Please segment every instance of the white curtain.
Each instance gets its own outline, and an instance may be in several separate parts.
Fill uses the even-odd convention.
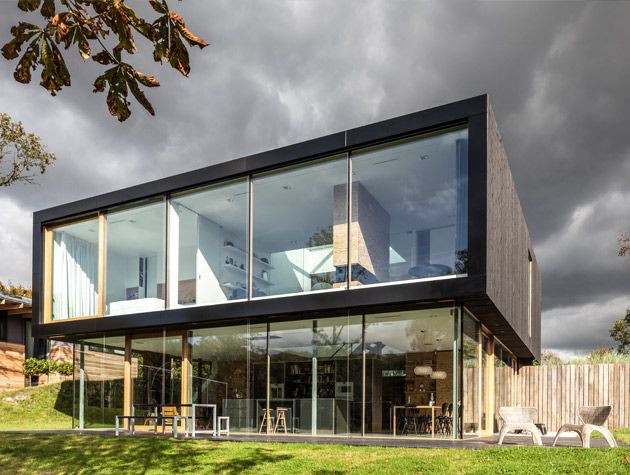
[[[55,234],[53,256],[53,320],[85,316],[91,316],[97,313],[98,248],[96,244],[91,243],[64,232]]]

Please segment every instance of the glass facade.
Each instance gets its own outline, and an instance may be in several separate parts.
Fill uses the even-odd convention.
[[[350,230],[350,255],[352,272],[351,285],[361,285],[466,274],[467,252],[467,129],[462,129],[382,146],[352,153],[352,224]]]
[[[74,346],[74,396],[75,400],[73,418],[75,427],[82,428],[99,428],[115,426],[115,416],[123,414],[125,337],[98,337],[77,342]]]
[[[290,168],[255,177],[252,182],[253,204],[253,244],[254,262],[264,261],[265,265],[252,269],[252,295],[256,297],[324,290],[345,285],[345,269],[347,261],[347,193],[346,186],[348,171],[345,156],[319,161],[305,165]]]
[[[199,329],[185,332],[166,332],[127,337],[130,373],[129,398],[135,415],[144,417],[135,422],[139,430],[148,429],[161,407],[174,405],[181,414],[190,413],[190,404],[194,404],[198,430],[212,428],[207,405],[215,405],[218,416],[229,416],[231,432],[327,436],[428,437],[454,438],[458,433],[454,407],[457,400],[457,367],[455,329],[457,311],[451,307],[390,313],[355,315]],[[125,337],[88,339],[75,342],[75,418],[77,427],[112,427],[115,415],[123,415]]]
[[[462,347],[463,355],[463,382],[462,380],[464,399],[463,403],[462,426],[463,434],[478,434],[481,429],[481,418],[483,389],[481,385],[481,370],[482,368],[480,339],[481,335],[479,323],[467,314],[464,314],[463,319]]]
[[[106,315],[117,315],[165,309],[165,258],[166,222],[164,201],[160,201],[135,206],[123,210],[107,213],[107,235],[106,284]]]
[[[49,319],[129,314],[266,297],[361,287],[376,284],[462,276],[467,274],[468,247],[467,238],[468,217],[467,128],[457,128],[285,167],[250,176],[101,212],[101,217],[51,229],[53,236],[52,257],[51,304]],[[99,280],[103,282],[103,295],[99,295]]]
[[[259,324],[196,330],[192,331],[189,338],[191,375],[189,387],[191,392],[188,400],[195,404],[217,404],[218,415],[224,415],[230,418],[230,427],[233,432],[256,432],[266,407],[267,389],[267,324]]]
[[[170,202],[170,257],[169,266],[170,272],[169,307],[174,308],[182,306],[210,304],[248,298],[248,273],[249,265],[247,231],[249,196],[247,179],[234,182],[209,188],[204,190],[173,197]],[[261,275],[263,270],[272,267],[267,263],[257,258],[254,261],[254,271]]]
[[[183,333],[175,334],[164,333],[157,335],[150,335],[131,339],[131,378],[132,402],[136,414],[140,414],[144,411],[151,412],[156,406],[181,404],[182,386],[182,355]]]
[[[52,292],[51,319],[55,320],[96,315],[98,307],[98,244],[99,228],[97,218],[57,227],[52,230]]]
[[[365,432],[369,434],[388,434],[396,432],[402,435],[429,434],[436,431],[440,436],[453,434],[452,416],[456,397],[453,386],[454,374],[454,319],[450,308],[437,309],[367,315],[365,321],[365,349],[366,367]],[[436,427],[435,421],[437,416],[446,416],[449,423],[442,427]]]
[[[286,428],[279,428],[286,433],[321,435],[340,435],[361,434],[361,335],[362,323],[361,316],[275,323],[271,324],[269,340],[270,370],[270,413],[278,419],[281,410],[285,412]]]

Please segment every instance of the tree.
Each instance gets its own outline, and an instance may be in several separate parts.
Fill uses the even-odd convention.
[[[619,244],[619,256],[624,257],[622,256],[626,256],[630,257],[630,233],[623,233],[619,238],[618,240]]]
[[[154,60],[160,63],[164,60],[183,75],[188,76],[190,69],[188,50],[186,46],[204,48],[208,43],[188,30],[181,16],[170,10],[166,0],[147,0],[158,16],[151,23],[143,19],[123,0],[17,0],[17,7],[24,12],[38,11],[44,22],[43,26],[21,21],[11,28],[12,39],[1,48],[2,55],[8,60],[19,58],[22,47],[27,46],[14,71],[14,77],[17,82],[26,84],[31,82],[31,73],[41,67],[41,85],[54,96],[63,88],[71,85],[71,76],[60,48],[76,47],[84,62],[89,59],[107,68],[94,82],[94,92],[103,92],[107,89],[106,103],[110,114],[122,122],[131,115],[128,98],[129,93],[153,116],[155,111],[141,87],[159,87],[159,82],[152,76],[142,73],[124,59],[122,54],[134,55],[137,51],[135,33],[152,43]],[[93,55],[94,48],[100,49]]]
[[[41,143],[40,138],[34,134],[26,132],[20,122],[13,122],[8,115],[0,113],[0,187],[10,185],[17,182],[23,182],[32,183],[34,176],[33,170],[37,170],[42,174],[55,160],[55,156],[47,151],[45,146]]]
[[[610,335],[613,340],[618,344],[617,351],[624,354],[630,354],[630,308],[626,309],[626,314],[623,319],[615,321],[610,331]]]

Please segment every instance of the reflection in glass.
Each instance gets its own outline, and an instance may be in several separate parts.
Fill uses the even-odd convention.
[[[138,206],[120,211],[112,212],[107,215],[106,314],[111,315],[126,314],[164,309],[165,290],[164,286],[165,274],[165,207],[163,201]]]
[[[248,185],[246,179],[179,196],[171,200],[172,209],[170,225],[172,242],[170,246],[174,251],[171,256],[170,265],[175,285],[170,295],[171,307],[198,304],[208,304],[247,298],[248,265],[247,242],[248,197]],[[271,265],[259,259],[254,259],[254,273],[261,275],[263,270],[270,272]]]
[[[453,358],[454,326],[450,308],[370,315],[365,316],[365,359],[366,371],[365,434],[394,434],[404,436],[430,436],[433,422],[436,437],[452,437],[453,426]],[[435,421],[432,416],[431,409],[425,406],[435,406]],[[438,416],[444,416],[444,424],[438,423]]]
[[[196,404],[217,404],[217,415],[230,417],[230,431],[251,433],[256,432],[266,405],[266,363],[267,339],[266,324],[262,324],[194,330],[189,340],[191,354],[190,358],[191,372],[191,403]],[[199,418],[197,430],[207,426],[209,414],[201,408],[195,412]]]
[[[283,410],[287,428],[279,427],[275,432],[294,434],[360,434],[361,423],[361,316],[355,316],[291,322],[272,323],[269,340],[270,364],[270,406],[273,416],[278,418]]]
[[[132,402],[136,414],[142,414],[144,410],[148,413],[155,411],[155,407],[160,405],[181,404],[182,335],[157,334],[153,337],[139,338],[134,338],[131,343],[132,357]]]
[[[463,393],[464,397],[463,406],[463,430],[464,434],[478,433],[480,429],[481,396],[480,375],[481,362],[480,359],[480,330],[478,322],[473,319],[464,312],[463,321],[463,340],[462,344],[463,354]]]
[[[115,427],[115,415],[123,415],[124,387],[124,355],[125,341],[124,337],[99,337],[91,339],[75,342],[74,347],[74,392],[77,402],[74,406],[74,419],[75,427],[84,428]],[[62,381],[62,394],[68,383]],[[63,404],[64,398],[60,396],[59,401]],[[68,401],[72,398],[70,393]]]
[[[468,259],[467,242],[467,129],[461,129],[449,132],[372,148],[352,154],[352,199],[351,204],[352,220],[350,234],[350,257],[352,268],[351,285],[361,285],[465,274]]]
[[[52,289],[52,320],[57,320],[77,317],[94,316],[98,313],[98,218],[53,228]]]
[[[253,297],[315,291],[345,286],[345,271],[347,256],[347,162],[345,158],[323,160],[312,163],[258,176],[253,179],[253,248],[255,265],[253,271]]]

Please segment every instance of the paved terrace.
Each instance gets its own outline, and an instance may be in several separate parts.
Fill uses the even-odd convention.
[[[532,440],[529,435],[513,434],[505,436],[503,446],[497,445],[498,436],[478,437],[453,440],[453,439],[392,438],[364,437],[325,437],[269,435],[239,435],[233,434],[229,436],[213,437],[208,434],[198,434],[195,439],[187,438],[191,440],[205,440],[243,442],[309,443],[361,446],[402,447],[413,448],[456,448],[481,449],[502,447],[533,446]],[[114,430],[105,429],[63,430],[38,431],[34,433],[50,434],[75,434],[108,436],[115,437]],[[581,447],[580,439],[570,434],[560,438],[556,447]],[[137,431],[134,436],[121,431],[121,437],[157,437],[153,432]],[[608,448],[607,442],[602,438],[591,438],[591,448]],[[543,439],[543,446],[551,449],[555,433],[549,432]],[[35,431],[15,431],[13,432],[33,433]],[[619,447],[627,447],[627,445],[620,443]],[[179,439],[187,440],[180,434]],[[170,433],[165,437],[171,437]]]

